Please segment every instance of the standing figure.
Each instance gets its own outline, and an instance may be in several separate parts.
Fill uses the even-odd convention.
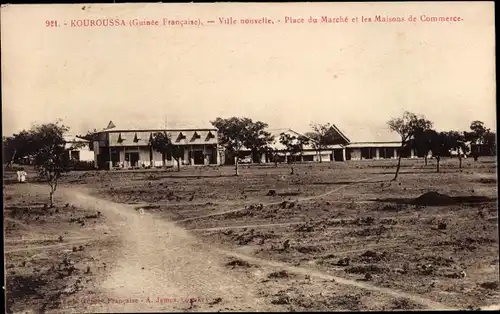
[[[19,170],[17,172],[17,178],[19,183],[23,183],[26,182],[27,173],[25,172],[23,168],[19,168]]]

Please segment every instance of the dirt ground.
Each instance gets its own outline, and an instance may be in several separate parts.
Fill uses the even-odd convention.
[[[239,177],[234,176],[232,167],[200,167],[175,170],[73,172],[65,176],[56,193],[56,207],[47,207],[48,186],[34,183],[18,184],[12,182],[13,174],[6,173],[4,193],[4,226],[7,302],[7,313],[26,311],[41,312],[250,311],[410,310],[415,309],[492,309],[499,304],[499,248],[496,164],[494,159],[482,158],[477,162],[467,159],[459,170],[457,160],[445,160],[437,174],[432,160],[426,167],[423,160],[404,160],[398,181],[391,181],[396,161],[351,161],[343,163],[295,164],[293,176],[288,166],[242,166]]]

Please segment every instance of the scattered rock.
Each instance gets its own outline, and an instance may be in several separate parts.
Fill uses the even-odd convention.
[[[407,310],[418,309],[422,307],[409,299],[405,298],[400,298],[393,300],[391,305],[391,309],[398,310]]]
[[[341,258],[337,263],[338,266],[349,266],[350,262],[350,258],[346,257],[345,258]]]
[[[290,246],[289,242],[291,241],[288,239],[284,241],[283,246],[283,250],[288,250]]]
[[[438,223],[438,229],[441,230],[445,230],[447,228],[447,224],[443,222],[439,222],[441,223]]]
[[[239,259],[235,259],[227,263],[226,266],[232,266],[234,268],[238,266],[243,267],[251,267],[251,265],[247,262]]]
[[[210,305],[214,305],[219,303],[222,302],[222,298],[218,297],[213,300],[214,301],[209,302]]]
[[[497,281],[491,281],[489,282],[484,282],[480,284],[480,287],[484,289],[497,290],[499,286],[499,282]]]
[[[277,271],[269,274],[268,277],[269,278],[286,278],[290,277],[290,275],[287,271],[283,270],[279,271]]]
[[[275,196],[277,195],[276,190],[269,190],[267,194],[265,195],[268,196]]]
[[[272,300],[271,303],[277,305],[284,305],[292,303],[288,295],[278,295],[278,297],[277,298]]]

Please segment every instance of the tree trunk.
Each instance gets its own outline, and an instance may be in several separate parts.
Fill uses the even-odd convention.
[[[392,180],[392,181],[396,181],[400,170],[402,156],[401,155],[401,150],[398,150],[398,162],[396,171],[395,176]]]
[[[53,207],[53,191],[51,190],[49,194],[50,209],[51,208]]]
[[[54,205],[53,200],[53,196],[55,192],[56,188],[57,187],[53,184],[50,184],[50,189],[51,189],[49,194],[49,198],[50,206],[49,208],[53,208]]]
[[[321,155],[322,150],[320,148],[319,153],[319,162],[322,163],[322,153]]]
[[[235,157],[235,175],[238,176],[239,176],[238,161],[238,154],[239,156],[238,152]]]
[[[180,158],[178,158],[176,159],[177,163],[177,171],[180,172]]]
[[[428,164],[428,157],[426,153],[424,156],[425,166],[429,165]]]
[[[459,157],[459,169],[463,168],[462,167],[462,157],[459,153],[458,159]]]
[[[440,170],[440,156],[438,156],[436,157],[437,165],[437,171],[439,174]]]
[[[162,152],[162,167],[165,168],[166,167],[165,158],[166,155],[165,152]]]

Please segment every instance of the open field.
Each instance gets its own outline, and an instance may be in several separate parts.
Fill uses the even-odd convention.
[[[396,161],[353,161],[342,163],[296,164],[294,176],[286,165],[241,167],[240,176],[235,178],[232,167],[204,167],[162,171],[73,172],[65,177],[56,196],[57,208],[44,208],[49,188],[35,184],[7,184],[5,190],[5,242],[9,312],[27,309],[77,311],[135,311],[264,310],[274,311],[305,310],[370,310],[454,308],[459,309],[484,307],[499,304],[499,251],[496,164],[494,159],[481,158],[478,162],[466,159],[462,169],[458,169],[458,160],[445,160],[437,174],[432,159],[426,167],[423,160],[404,160],[398,181],[391,181]],[[197,300],[147,302],[147,298],[173,298],[180,295]],[[24,288],[29,282],[38,288],[29,291]],[[90,296],[101,301],[81,302]],[[137,302],[115,301],[136,298]]]

